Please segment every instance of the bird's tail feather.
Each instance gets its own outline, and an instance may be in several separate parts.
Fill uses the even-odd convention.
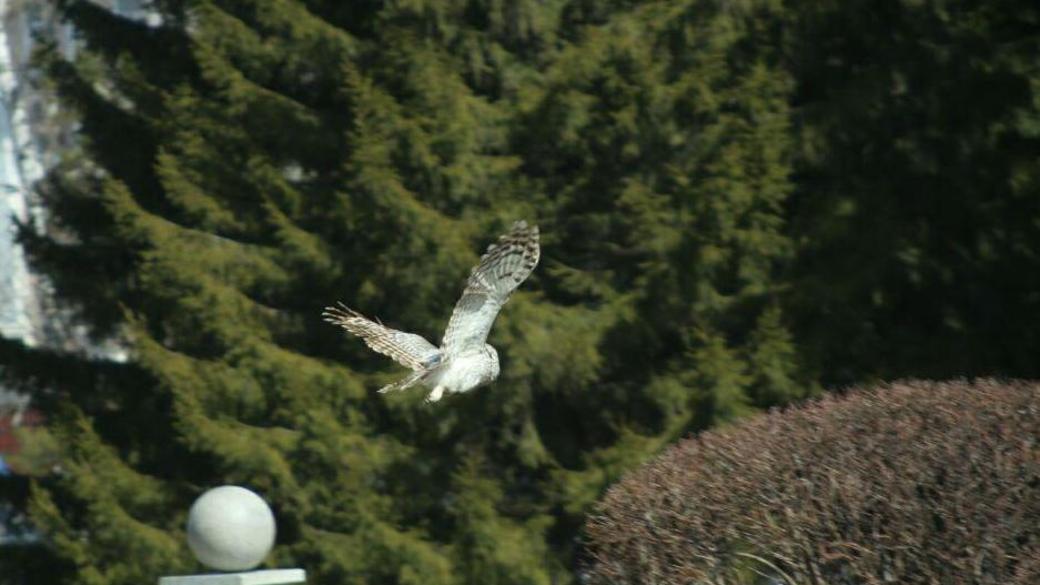
[[[417,371],[395,382],[385,386],[378,391],[380,393],[387,393],[395,391],[407,389],[419,383],[425,371]]]

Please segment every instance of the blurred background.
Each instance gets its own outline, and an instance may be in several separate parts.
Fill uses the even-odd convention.
[[[198,569],[183,542],[187,505],[206,488],[233,482],[261,492],[274,508],[280,532],[270,566],[304,566],[312,583],[559,584],[577,581],[585,513],[613,482],[678,439],[762,411],[879,380],[989,376],[1036,378],[1040,363],[1040,6],[1027,1],[519,0],[0,0],[0,584],[63,583],[126,585]],[[397,368],[320,319],[321,308],[340,300],[388,325],[438,340],[471,265],[502,230],[520,217],[541,226],[543,261],[500,316],[489,340],[502,355],[502,377],[491,386],[428,406],[419,392],[382,396],[375,389],[401,375]]]

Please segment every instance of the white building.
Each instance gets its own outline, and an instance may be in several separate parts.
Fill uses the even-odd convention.
[[[31,346],[49,342],[44,337],[44,287],[28,268],[23,250],[15,240],[17,223],[31,222],[42,227],[45,213],[35,202],[33,187],[49,167],[56,163],[64,148],[74,141],[75,128],[57,121],[58,104],[53,96],[32,86],[32,55],[37,42],[42,38],[57,41],[60,50],[70,58],[74,56],[75,41],[72,29],[60,21],[51,3],[43,0],[0,0],[0,336],[22,340]],[[0,548],[29,541],[34,538],[23,517],[8,504],[0,500]],[[0,416],[15,427],[29,408],[29,399],[0,387]],[[146,0],[95,0],[99,4],[129,17],[157,24],[156,15],[144,9]],[[73,334],[72,346],[115,359],[121,358],[116,347],[86,348],[85,337]],[[60,344],[69,347],[68,339]]]

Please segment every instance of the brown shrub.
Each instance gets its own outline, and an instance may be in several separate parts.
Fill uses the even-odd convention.
[[[990,584],[1040,584],[1040,383],[983,381],[973,382],[905,382],[824,399],[786,412],[774,412],[679,443],[648,465],[629,475],[609,491],[586,524],[589,556],[585,574],[590,583],[686,584],[758,583],[869,584],[879,583]]]

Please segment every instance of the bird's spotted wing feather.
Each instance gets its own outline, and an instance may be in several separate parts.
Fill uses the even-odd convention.
[[[341,304],[337,307],[326,307],[322,315],[327,322],[342,327],[351,333],[363,339],[370,348],[379,353],[390,357],[399,363],[416,371],[424,370],[438,359],[440,350],[421,336],[392,329],[369,319]]]
[[[469,276],[466,287],[454,310],[444,335],[442,346],[445,353],[450,356],[483,346],[500,309],[512,293],[530,274],[537,264],[540,255],[538,226],[529,226],[523,221],[516,221],[510,230],[489,247]]]
[[[426,372],[419,370],[409,374],[406,377],[396,381],[381,388],[378,392],[383,394],[407,389],[420,383]]]

